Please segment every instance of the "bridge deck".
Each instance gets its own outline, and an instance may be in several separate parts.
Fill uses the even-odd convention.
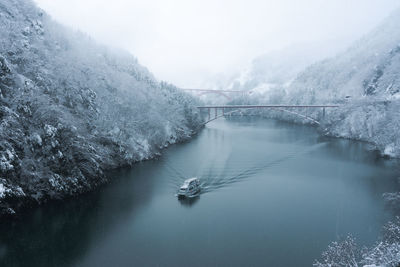
[[[234,93],[239,93],[243,94],[248,93],[248,91],[236,90],[220,90],[204,89],[182,89],[183,91],[200,92],[206,92],[219,93],[223,92]]]
[[[236,109],[240,109],[261,108],[336,108],[340,106],[338,105],[212,105],[208,106],[199,106],[196,108],[203,109],[221,109],[223,108],[228,109],[232,108]]]
[[[281,111],[296,115],[308,120],[312,121],[313,123],[320,124],[317,120],[311,117],[306,114],[301,114],[292,110],[287,109],[298,108],[305,109],[307,113],[307,108],[322,108],[323,112],[323,117],[325,117],[325,108],[337,108],[341,106],[337,105],[333,105],[329,104],[330,105],[218,105],[200,106],[196,107],[201,110],[208,109],[208,120],[203,124],[206,124],[223,116],[231,114],[240,110],[241,109],[252,109],[265,108],[281,110]],[[211,119],[211,109],[215,110],[215,117]],[[222,110],[222,114],[218,116],[218,110]],[[226,113],[225,112],[230,109],[234,110]]]

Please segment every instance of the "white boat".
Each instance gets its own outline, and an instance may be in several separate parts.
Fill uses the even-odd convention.
[[[197,178],[189,178],[191,179],[187,179],[180,188],[177,195],[179,198],[192,197],[197,196],[201,189],[200,184],[200,180]]]

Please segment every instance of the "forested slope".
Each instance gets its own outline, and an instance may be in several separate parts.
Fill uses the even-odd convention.
[[[148,70],[139,64],[133,56],[126,52],[108,48],[97,44],[86,35],[74,32],[56,23],[30,0],[1,0],[0,5],[0,198],[0,213],[13,214],[21,204],[33,201],[41,201],[50,198],[59,198],[84,192],[106,181],[104,171],[150,158],[158,153],[161,148],[189,137],[199,128],[201,121],[195,106],[195,100],[175,87],[166,83],[158,82]]]

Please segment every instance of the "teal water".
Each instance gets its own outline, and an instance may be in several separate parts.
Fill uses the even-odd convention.
[[[322,137],[313,128],[254,118],[238,118],[227,120],[218,120],[210,124],[191,142],[170,147],[159,159],[137,164],[132,168],[111,173],[113,182],[94,192],[76,199],[52,203],[27,211],[19,221],[0,223],[0,266],[203,266],[311,266],[330,242],[351,233],[360,245],[372,245],[378,238],[382,225],[393,216],[384,206],[382,194],[399,190],[397,182],[399,171],[397,162],[380,158],[375,152],[368,150],[368,145],[359,142]],[[179,201],[175,196],[176,191],[184,179],[195,176],[200,177],[203,189],[200,197],[187,201]]]

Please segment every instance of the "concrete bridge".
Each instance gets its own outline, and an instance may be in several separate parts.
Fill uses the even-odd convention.
[[[273,109],[278,110],[298,116],[308,120],[316,124],[321,124],[317,120],[307,115],[301,114],[295,110],[303,110],[307,111],[309,109],[322,109],[323,117],[325,116],[325,112],[326,108],[337,108],[341,106],[337,105],[211,105],[209,106],[200,106],[196,107],[201,110],[199,111],[208,110],[208,120],[203,124],[206,124],[217,119],[227,115],[230,115],[243,109]],[[214,110],[214,117],[211,116],[211,110]],[[220,109],[220,115],[219,111]]]

